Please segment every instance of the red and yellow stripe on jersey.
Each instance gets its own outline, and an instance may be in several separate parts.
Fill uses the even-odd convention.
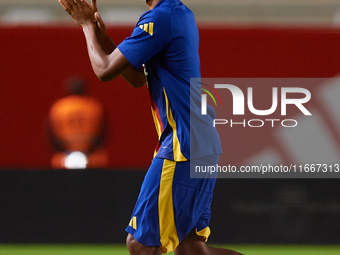
[[[209,114],[202,116],[200,112],[200,99],[201,95],[199,87],[195,88],[194,94],[190,90],[190,78],[200,78],[199,39],[198,30],[193,13],[178,0],[164,0],[157,3],[155,7],[142,15],[136,25],[130,37],[126,38],[118,47],[120,51],[132,65],[138,69],[144,64],[150,93],[152,113],[158,136],[158,142],[155,152],[155,157],[179,162],[215,154],[221,153],[220,141],[217,131],[213,126],[214,110],[209,108]],[[191,101],[195,106],[191,108]]]

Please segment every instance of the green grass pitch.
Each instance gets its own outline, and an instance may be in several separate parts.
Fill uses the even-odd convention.
[[[124,245],[0,245],[0,255],[130,255]],[[296,246],[284,245],[217,245],[215,246],[229,248],[238,251],[247,255],[321,255],[340,255],[340,246],[314,246],[294,245]],[[168,253],[169,255],[173,255],[173,253]]]

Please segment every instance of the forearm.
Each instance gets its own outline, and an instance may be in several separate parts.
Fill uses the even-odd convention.
[[[135,67],[131,65],[131,66],[124,70],[121,74],[122,77],[129,83],[134,87],[140,87],[146,84],[146,81],[143,67],[139,68],[141,69],[136,69]],[[100,43],[104,50],[107,54],[111,54],[115,49],[117,47],[113,40],[109,37],[107,33],[103,33],[97,29],[97,37]],[[142,73],[143,75],[140,74]]]
[[[89,58],[94,72],[100,80],[105,81],[111,80],[122,74],[125,79],[134,87],[139,87],[145,84],[145,77],[142,69],[138,70],[134,68],[131,64],[119,50],[106,32],[106,28],[105,24],[97,12],[96,0],[91,1],[91,5],[85,1],[59,0],[59,2],[66,12],[68,12],[78,25],[82,27],[85,36]]]
[[[108,70],[110,65],[109,60],[109,55],[105,52],[104,47],[98,39],[97,36],[97,30],[96,25],[94,22],[93,24],[89,24],[83,27],[83,30],[86,40],[87,47],[88,53],[92,67],[93,70],[100,80],[104,79],[104,77],[108,76]],[[113,76],[112,74],[112,79],[113,79],[120,74],[114,74]]]
[[[104,81],[108,81],[113,79],[120,75],[129,83],[135,88],[140,87],[146,84],[146,81],[143,68],[137,69],[133,66],[130,63],[121,53],[116,46],[110,37],[105,33],[101,33],[95,23],[83,27],[84,32],[86,40],[88,52],[93,70],[100,80]]]
[[[106,30],[105,28],[105,32],[101,31],[97,24],[96,34],[99,41],[103,49],[106,53],[106,54],[110,54],[115,50],[116,46],[116,45],[111,38],[106,32]]]
[[[146,83],[146,78],[144,74],[144,70],[142,66],[140,69],[135,68],[134,66],[130,66],[130,67],[124,70],[121,74],[121,75],[129,84],[135,88],[138,88],[144,86]]]

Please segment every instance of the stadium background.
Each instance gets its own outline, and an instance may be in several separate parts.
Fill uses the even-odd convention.
[[[91,71],[83,35],[55,1],[13,1],[0,1],[0,42],[1,70],[0,117],[1,121],[0,144],[0,243],[5,244],[79,243],[84,244],[103,244],[124,243],[125,236],[124,229],[128,221],[144,174],[150,162],[156,140],[156,136],[150,112],[147,88],[133,89],[121,78],[109,83],[100,83]],[[339,19],[340,1],[288,1],[267,0],[257,1],[245,0],[236,2],[231,0],[193,1],[184,1],[196,14],[200,31],[200,49],[203,77],[322,77],[326,78],[338,76],[340,65],[340,35],[337,23]],[[340,202],[339,181],[335,179],[311,180],[305,179],[257,180],[218,180],[214,198],[211,242],[239,244],[251,254],[257,254],[255,249],[244,244],[293,244],[332,245],[339,244]],[[81,74],[90,80],[90,93],[102,101],[108,111],[111,131],[107,141],[110,157],[110,169],[77,171],[51,170],[49,164],[51,149],[46,139],[45,126],[48,111],[53,102],[64,95],[62,84],[69,76]],[[236,145],[224,152],[229,155],[234,165],[270,157],[272,151],[294,151],[294,143],[274,142],[264,135],[257,138],[244,136],[236,131],[230,135],[230,144]],[[104,19],[108,20],[109,32],[118,43],[131,33],[134,23],[145,10],[144,1],[103,1],[98,3]],[[340,145],[338,120],[335,115],[326,116],[325,109],[333,103],[321,96],[340,91],[321,84],[312,94],[318,96],[318,114],[326,119],[325,125],[317,130],[319,136],[326,137],[319,151],[332,149],[333,154],[339,155]],[[20,246],[1,246],[0,254],[8,254]],[[324,247],[321,254],[338,254],[339,250]],[[277,251],[288,254],[281,245]],[[308,247],[301,246],[302,250],[311,254]],[[280,137],[280,131],[275,129],[276,135]],[[97,251],[106,247],[99,245]]]

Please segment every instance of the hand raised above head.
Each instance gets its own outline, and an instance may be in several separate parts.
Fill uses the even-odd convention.
[[[86,25],[87,24],[95,23],[96,21],[94,17],[95,12],[93,8],[94,7],[96,8],[96,1],[91,1],[92,4],[94,3],[94,5],[89,4],[84,0],[59,0],[60,5],[64,8],[65,11],[69,13],[69,14],[78,25],[82,27]]]

